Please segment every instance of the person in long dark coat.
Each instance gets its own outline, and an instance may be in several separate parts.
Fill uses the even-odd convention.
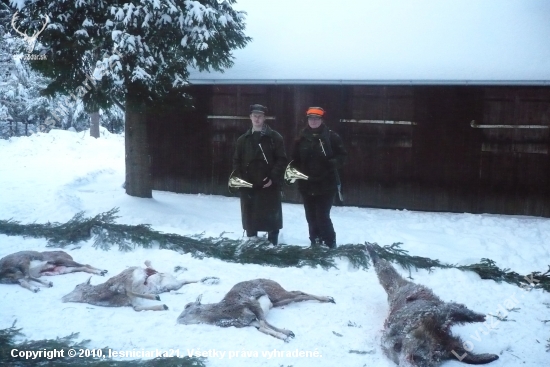
[[[304,202],[305,213],[309,231],[309,237],[312,245],[324,244],[330,248],[336,248],[336,234],[330,216],[330,212],[337,189],[337,171],[344,163],[347,153],[340,136],[325,125],[323,119],[325,112],[321,107],[310,107],[307,111],[307,120],[308,124],[301,132],[295,143],[292,158],[292,166],[308,176],[308,180],[298,180],[298,187]]]
[[[269,127],[265,122],[266,107],[258,104],[250,105],[250,116],[252,127],[238,138],[233,158],[233,175],[253,184],[253,188],[240,188],[240,195],[242,222],[243,228],[250,239],[257,236],[259,231],[268,232],[268,240],[275,245],[278,245],[278,239],[279,231],[282,227],[281,187],[284,172],[287,162],[283,138],[279,133]]]

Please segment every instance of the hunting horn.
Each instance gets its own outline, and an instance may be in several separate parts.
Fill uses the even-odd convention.
[[[292,165],[292,160],[287,166],[284,173],[284,181],[287,185],[291,185],[292,184],[298,179],[308,180],[308,176],[299,171],[294,167]]]
[[[244,187],[247,188],[252,188],[253,186],[252,184],[242,179],[235,176],[234,177],[235,169],[231,174],[228,183],[228,188],[229,192],[233,194],[237,191],[236,189]]]

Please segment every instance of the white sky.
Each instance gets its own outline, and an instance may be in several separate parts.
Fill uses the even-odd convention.
[[[314,367],[354,366],[385,367],[395,366],[380,349],[380,331],[388,311],[386,296],[372,269],[366,271],[354,269],[344,260],[337,261],[339,269],[283,268],[226,263],[215,259],[200,260],[168,250],[140,249],[127,253],[95,250],[89,240],[67,250],[76,260],[109,271],[108,276],[113,276],[130,266],[139,266],[149,259],[157,270],[172,273],[175,266],[185,266],[188,271],[175,274],[178,278],[199,279],[205,276],[216,276],[221,279],[218,285],[191,284],[160,298],[170,309],[162,312],[135,312],[130,308],[108,308],[76,303],[62,303],[60,298],[88,279],[89,274],[77,273],[47,278],[55,284],[35,294],[18,286],[0,284],[0,329],[10,327],[15,320],[27,339],[57,338],[80,332],[78,340],[90,339],[89,348],[111,347],[119,351],[179,350],[183,356],[188,349],[259,352],[260,357],[224,359],[209,358],[207,365],[213,367],[271,367],[275,366]],[[0,141],[0,218],[17,220],[26,223],[65,222],[82,210],[90,216],[120,207],[118,223],[149,224],[156,230],[187,235],[219,236],[223,231],[231,238],[242,238],[238,198],[206,195],[188,195],[154,191],[152,200],[130,197],[124,193],[124,137],[110,134],[102,128],[102,138],[95,140],[86,132],[78,133],[56,130],[49,133]],[[332,214],[339,244],[373,242],[383,245],[399,242],[412,255],[424,256],[454,264],[473,264],[483,258],[493,259],[502,268],[508,268],[521,274],[547,270],[550,257],[550,219],[537,217],[417,212],[349,207],[334,207]],[[471,272],[438,269],[430,273],[426,271],[412,272],[414,281],[429,286],[445,301],[457,301],[476,311],[494,315],[505,307],[518,309],[508,313],[508,323],[489,318],[489,323],[454,327],[452,331],[474,344],[474,352],[497,353],[501,358],[488,367],[539,367],[548,365],[547,341],[550,337],[550,326],[543,321],[550,319],[550,294],[541,290],[526,292],[514,285],[486,280]],[[261,277],[273,279],[288,289],[335,297],[336,304],[304,302],[272,310],[267,317],[270,323],[293,331],[297,336],[288,344],[250,328],[221,328],[210,325],[177,325],[176,320],[186,304],[203,293],[203,303],[217,302],[237,282]],[[302,204],[283,204],[284,226],[280,242],[305,246],[309,244]],[[45,239],[28,239],[0,235],[0,258],[20,250],[48,250]],[[318,351],[322,358],[261,358],[261,351],[281,351]],[[464,367],[462,363],[451,361],[441,367]],[[104,282],[107,278],[92,276],[92,285]],[[367,351],[365,355],[351,354],[350,350]],[[406,277],[408,272],[397,268]]]
[[[246,34],[254,39],[245,49],[234,51],[235,65],[223,73],[192,73],[190,81],[194,83],[215,82],[219,83],[242,82],[283,83],[287,82],[364,83],[466,83],[498,83],[504,81],[515,83],[550,83],[550,0],[468,0],[452,1],[430,0],[279,0],[275,1],[239,0],[234,8],[248,12]]]

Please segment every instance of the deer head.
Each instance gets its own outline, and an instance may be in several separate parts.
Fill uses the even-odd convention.
[[[203,306],[201,303],[202,295],[199,295],[195,302],[188,303],[185,307],[183,312],[179,316],[177,319],[177,323],[184,324],[197,324],[202,323],[206,321],[206,319],[203,314]]]
[[[30,53],[33,51],[38,35],[43,32],[50,20],[48,16],[49,15],[46,15],[40,16],[45,19],[45,21],[41,29],[37,31],[31,36],[29,36],[25,33],[20,31],[15,24],[19,17],[18,16],[18,12],[17,12],[13,15],[12,19],[11,24],[14,30],[19,34],[24,37],[25,42],[29,43],[28,44],[27,48],[27,52]]]
[[[94,286],[90,285],[91,277],[85,282],[77,285],[74,290],[70,293],[62,297],[62,302],[86,302],[86,296],[90,293]]]

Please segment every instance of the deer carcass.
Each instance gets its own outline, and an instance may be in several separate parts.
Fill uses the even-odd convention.
[[[384,330],[382,336],[382,348],[387,356],[394,362],[400,366],[411,367],[435,367],[445,360],[456,359],[469,364],[482,364],[489,363],[499,358],[496,354],[474,354],[466,351],[462,340],[451,333],[451,325],[485,321],[485,315],[471,311],[465,306],[461,304],[444,302],[427,287],[413,283],[402,278],[388,261],[379,258],[372,245],[368,244],[366,247],[374,265],[380,283],[387,293],[390,310],[384,325]]]
[[[132,306],[136,311],[149,310],[168,310],[167,306],[163,304],[143,305],[139,302],[143,299],[160,301],[159,294],[173,290],[177,290],[186,284],[200,282],[198,281],[178,280],[172,275],[165,273],[161,273],[151,267],[149,262],[146,262],[146,268],[136,267],[131,267],[123,271],[119,274],[109,279],[104,283],[96,285],[90,285],[91,276],[86,283],[78,284],[73,291],[62,298],[62,302],[72,302],[87,303],[98,306],[113,307]],[[217,279],[213,277],[206,277],[199,281],[205,282]]]
[[[266,321],[265,316],[271,307],[279,307],[294,302],[313,300],[335,303],[333,297],[317,296],[298,291],[287,291],[275,281],[266,279],[257,279],[238,283],[230,290],[220,302],[212,304],[202,304],[200,295],[195,302],[187,304],[176,321],[181,324],[210,324],[225,327],[233,326],[238,327],[254,326],[261,332],[283,340],[287,342],[289,338],[294,337],[294,333],[289,330],[277,328]]]
[[[62,251],[46,251],[42,252],[34,251],[23,251],[8,255],[0,260],[0,284],[18,284],[34,292],[38,292],[41,289],[33,286],[29,283],[32,281],[48,287],[53,286],[52,282],[38,279],[41,275],[56,275],[77,272],[86,272],[102,276],[108,271],[95,268],[89,265],[81,264],[74,261],[70,255]]]

